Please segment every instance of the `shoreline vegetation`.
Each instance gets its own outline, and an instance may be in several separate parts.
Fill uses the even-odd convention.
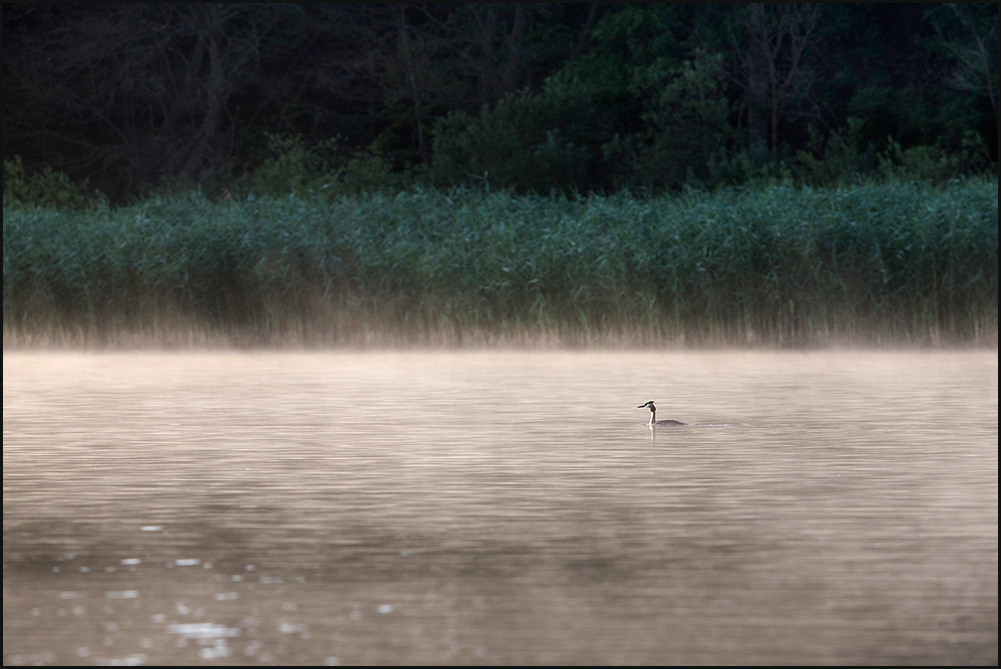
[[[3,348],[126,348],[274,347],[279,348],[374,347],[743,347],[998,346],[998,187],[996,175],[936,184],[915,182],[867,183],[836,188],[775,186],[657,196],[539,196],[465,188],[351,195],[332,199],[294,196],[213,201],[198,194],[154,197],[130,206],[73,211],[27,205],[3,207]]]

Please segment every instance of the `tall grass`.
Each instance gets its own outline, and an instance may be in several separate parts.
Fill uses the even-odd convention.
[[[908,343],[997,345],[998,243],[997,179],[975,179],[938,188],[912,183],[817,190],[785,187],[647,199],[624,196],[576,198],[516,197],[506,193],[417,191],[347,197],[329,203],[293,197],[214,203],[198,196],[152,200],[135,206],[86,212],[34,208],[4,209],[3,321],[5,346],[41,344],[156,345],[215,343],[266,345],[559,343],[645,345]]]

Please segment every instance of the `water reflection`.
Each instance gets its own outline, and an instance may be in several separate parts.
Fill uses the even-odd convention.
[[[9,664],[44,662],[187,663],[223,659],[269,663],[488,663],[997,662],[997,353],[460,353],[323,354],[4,354],[4,660]],[[659,417],[681,419],[691,426],[651,431],[636,404],[656,398]]]

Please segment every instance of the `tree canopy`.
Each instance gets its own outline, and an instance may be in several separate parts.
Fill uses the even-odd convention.
[[[96,187],[118,202],[168,184],[199,186],[209,192],[336,186],[334,190],[376,188],[418,182],[442,186],[479,181],[520,191],[645,189],[668,190],[688,185],[712,187],[790,171],[818,183],[861,173],[902,169],[937,178],[997,168],[997,4],[574,4],[550,3],[425,4],[4,4],[4,118],[5,196],[8,162],[26,176],[49,168]]]

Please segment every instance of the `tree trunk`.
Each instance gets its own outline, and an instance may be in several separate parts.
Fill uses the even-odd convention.
[[[402,4],[397,6],[399,11],[397,15],[401,49],[403,53],[407,71],[406,75],[410,88],[410,94],[413,102],[418,154],[423,164],[429,164],[429,159],[425,146],[422,116],[422,108],[421,89],[418,85],[415,66],[410,41],[406,19],[406,7]]]

